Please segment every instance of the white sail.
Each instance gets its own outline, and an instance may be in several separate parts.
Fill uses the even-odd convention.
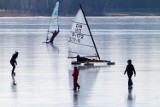
[[[50,40],[52,36],[54,31],[59,31],[59,27],[58,18],[58,13],[59,5],[59,1],[57,1],[52,14],[50,21],[47,35],[46,42],[49,41],[50,41]]]
[[[83,12],[82,8],[80,8],[74,20],[72,25],[71,34],[69,40],[69,44],[68,57],[76,57],[78,55],[87,57],[91,56],[95,57],[99,57],[98,53],[95,46],[92,35],[89,28],[87,21]]]

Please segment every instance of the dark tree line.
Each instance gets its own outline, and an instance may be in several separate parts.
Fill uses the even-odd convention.
[[[47,15],[52,12],[55,2],[54,0],[0,0],[0,9],[3,10],[10,11],[18,13],[30,13],[32,15]]]
[[[86,14],[89,15],[104,15],[105,12],[120,11],[133,11],[137,9],[138,11],[145,10],[153,12],[155,11],[159,11],[160,5],[160,0],[59,0],[60,2],[60,7],[59,14],[65,16],[71,15],[75,15],[79,7],[79,4],[83,4],[82,5]],[[14,13],[30,13],[30,15],[51,15],[54,6],[57,0],[0,0],[0,10],[6,11],[10,11]]]

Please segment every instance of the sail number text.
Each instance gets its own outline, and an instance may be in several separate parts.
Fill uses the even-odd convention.
[[[82,28],[82,25],[80,24],[76,24],[76,27],[74,32],[72,32],[72,37],[70,37],[70,41],[72,42],[76,42],[80,43],[84,36],[81,32]]]

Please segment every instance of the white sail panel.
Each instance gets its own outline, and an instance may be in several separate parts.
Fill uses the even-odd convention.
[[[59,29],[58,16],[58,14],[59,2],[57,1],[54,9],[50,20],[48,31],[47,36],[47,40],[50,40],[52,36],[52,34],[55,30],[58,31]]]
[[[87,25],[86,21],[84,17],[85,17],[81,9],[80,8],[74,20],[72,25],[71,34],[69,40],[69,53],[68,57],[76,57],[77,55],[84,56],[97,56],[97,55],[94,44],[93,43],[90,32],[89,33],[89,29]]]
[[[72,31],[70,32],[72,32],[71,36],[70,41],[75,42],[79,44],[79,43],[84,45],[93,47],[93,45],[94,47],[93,42],[91,38],[90,34],[88,30],[88,28],[86,24],[82,24],[75,22],[77,23],[74,22],[72,26]]]
[[[75,44],[74,43],[74,47],[72,43],[69,43],[69,57],[76,57],[77,55],[84,56],[89,56],[87,57],[91,56],[95,56],[96,58],[97,54],[96,55],[95,51],[94,47],[89,47],[84,45],[83,47],[83,45]],[[80,50],[82,51],[79,51]]]

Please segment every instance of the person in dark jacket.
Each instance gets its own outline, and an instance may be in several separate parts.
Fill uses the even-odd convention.
[[[10,64],[11,64],[13,68],[12,69],[11,75],[15,76],[15,72],[14,71],[17,64],[16,58],[17,59],[18,58],[18,54],[20,53],[16,52],[12,55],[12,56],[10,60]]]
[[[58,34],[59,32],[59,28],[57,32],[56,29],[53,33],[52,31],[52,36],[49,42],[52,43],[53,43],[54,39]]]
[[[126,67],[126,71],[125,69],[124,76],[127,72],[128,78],[128,87],[131,88],[132,88],[133,83],[132,80],[132,76],[134,72],[134,76],[136,76],[136,72],[134,66],[132,64],[132,60],[128,60],[127,63],[128,61],[128,65]]]
[[[49,32],[52,33],[52,36],[50,40],[49,41],[48,37],[45,43],[49,43],[53,44],[54,38],[59,34],[60,30],[59,31],[59,27],[58,25],[58,30],[53,31],[55,32]]]
[[[77,86],[79,90],[80,88],[80,86],[77,81],[78,81],[79,71],[76,66],[75,68],[74,66],[73,74],[72,72],[73,80],[73,86],[74,86],[73,90],[76,91],[77,90]]]

